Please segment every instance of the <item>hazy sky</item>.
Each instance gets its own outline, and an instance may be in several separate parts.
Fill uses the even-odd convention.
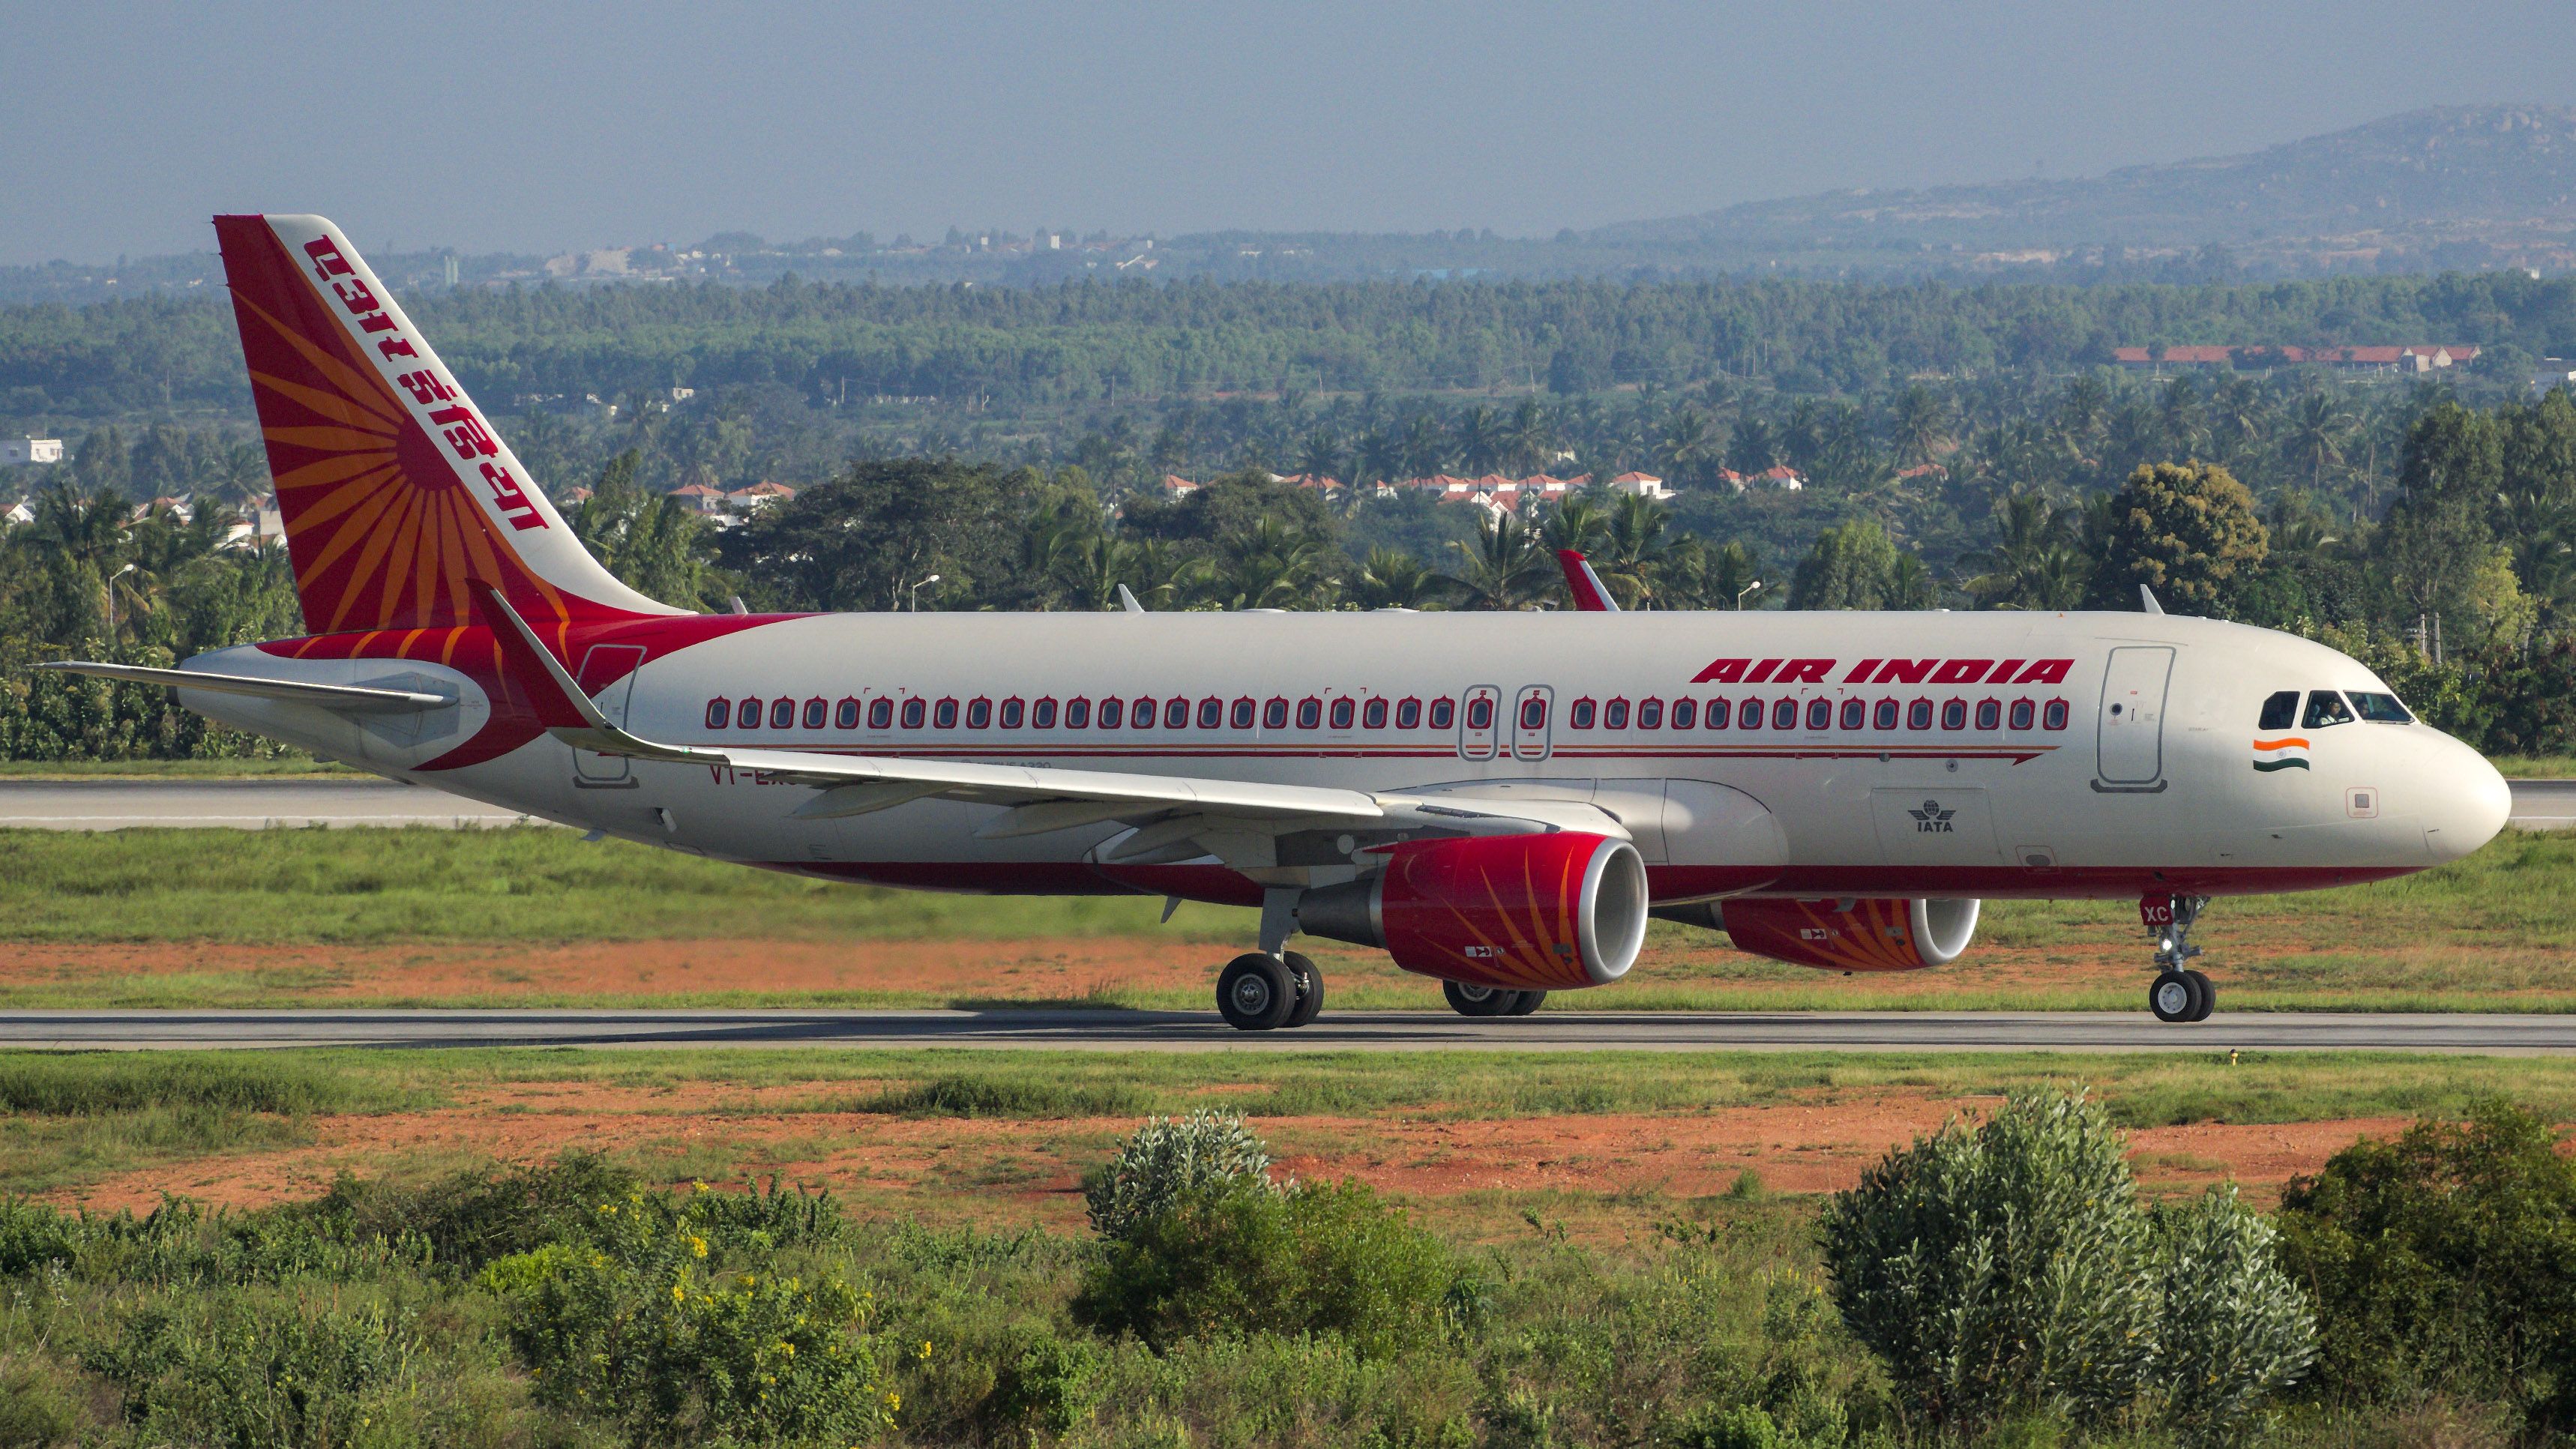
[[[763,7],[628,0],[615,4],[101,4],[0,0],[0,264],[207,249],[215,210],[323,211],[370,245],[528,251],[694,239],[729,228],[780,238],[989,226],[1176,232],[1222,227],[1400,230],[1471,227],[1528,235],[1837,187],[2090,174],[2117,165],[2241,151],[2434,103],[2576,103],[2576,31],[2567,4],[2432,0],[1886,4],[1243,4],[1031,3]]]

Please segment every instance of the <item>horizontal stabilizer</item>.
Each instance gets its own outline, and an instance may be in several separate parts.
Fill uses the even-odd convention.
[[[312,705],[341,712],[383,714],[420,713],[454,706],[459,701],[454,697],[401,689],[337,685],[89,661],[60,661],[37,664],[34,668],[135,683],[271,699]]]

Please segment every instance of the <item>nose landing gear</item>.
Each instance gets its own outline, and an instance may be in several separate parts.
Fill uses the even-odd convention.
[[[2211,898],[2204,896],[2165,896],[2146,896],[2140,903],[2141,920],[2157,940],[2154,962],[2159,972],[2149,989],[2149,1008],[2158,1019],[2172,1024],[2205,1021],[2215,1009],[2215,988],[2207,976],[2183,964],[2202,953],[2201,948],[2188,944],[2188,935]]]

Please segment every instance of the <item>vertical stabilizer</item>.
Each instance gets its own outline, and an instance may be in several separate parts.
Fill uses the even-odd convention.
[[[542,623],[678,612],[625,587],[593,559],[343,234],[320,216],[252,215],[214,218],[308,631],[314,633],[452,627],[474,622],[474,579],[495,585],[523,617]]]

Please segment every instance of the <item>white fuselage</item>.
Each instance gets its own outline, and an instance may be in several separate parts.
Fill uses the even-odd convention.
[[[987,761],[1393,791],[1588,802],[1625,825],[1645,858],[1658,901],[1726,895],[2093,896],[2293,890],[2419,870],[2473,851],[2503,826],[2508,792],[2482,756],[2426,724],[2357,721],[2289,731],[2306,742],[2292,751],[2257,723],[2267,696],[2387,688],[2359,663],[2318,644],[2247,626],[2147,613],[1386,613],[886,614],[783,617],[659,654],[640,624],[641,665],[594,697],[635,735],[672,743]],[[191,709],[385,773],[613,835],[747,863],[918,887],[1033,893],[1143,890],[1257,900],[1259,884],[1321,884],[1311,860],[1118,871],[1096,864],[1120,823],[989,840],[975,834],[998,807],[930,799],[837,820],[795,817],[813,791],[716,768],[581,754],[545,735],[461,769],[434,766],[490,718],[480,690],[460,672],[414,661],[293,659],[254,645],[191,665],[349,685],[404,675],[453,685],[463,703],[429,718],[365,724],[309,707],[185,691]],[[2298,767],[2257,770],[2257,740],[2304,759]]]

